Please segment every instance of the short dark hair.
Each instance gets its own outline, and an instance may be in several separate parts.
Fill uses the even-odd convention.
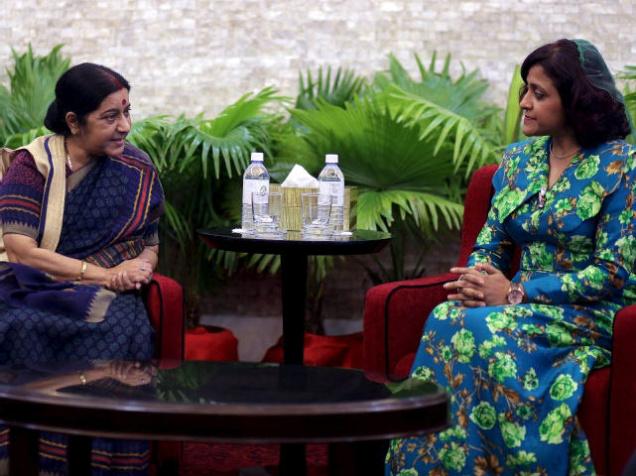
[[[127,80],[120,74],[104,66],[91,63],[83,63],[72,67],[62,74],[56,84],[55,91],[55,99],[49,107],[43,124],[53,132],[66,136],[71,135],[65,117],[68,112],[74,112],[77,116],[79,122],[84,123],[86,115],[97,109],[105,97],[123,88],[130,90],[130,86]]]
[[[544,45],[532,52],[524,61],[521,68],[521,76],[526,84],[529,71],[534,65],[540,65],[548,76],[552,79],[560,96],[564,110],[567,125],[572,128],[579,144],[584,147],[592,147],[607,141],[625,138],[630,132],[630,125],[627,118],[624,104],[616,99],[608,92],[593,85],[587,77],[579,60],[579,54],[576,43],[570,40],[562,39],[555,42]]]

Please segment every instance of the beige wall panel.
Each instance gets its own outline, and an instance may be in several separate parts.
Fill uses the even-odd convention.
[[[363,74],[370,74],[386,65],[386,55],[391,51],[412,68],[411,53],[416,52],[428,60],[433,50],[461,59],[468,69],[478,68],[491,83],[490,99],[503,105],[513,65],[521,61],[533,47],[561,37],[584,37],[596,43],[615,72],[627,64],[636,64],[636,37],[633,33],[635,0],[571,0],[567,1],[527,0],[390,0],[120,0],[4,0],[0,12],[0,68],[5,69],[10,63],[10,47],[22,52],[30,41],[38,53],[43,53],[58,43],[64,43],[74,62],[91,61],[107,65],[122,72],[132,82],[134,113],[140,117],[155,113],[215,113],[244,93],[272,84],[288,95],[295,94],[298,71],[326,64],[351,67]]]

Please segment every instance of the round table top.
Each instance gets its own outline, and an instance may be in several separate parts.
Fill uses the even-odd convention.
[[[82,363],[13,367],[0,367],[0,419],[8,424],[44,430],[86,435],[134,438],[258,442],[280,442],[344,441],[388,438],[425,433],[441,429],[447,425],[448,397],[440,388],[430,383],[409,379],[392,387],[370,381],[359,370],[267,364],[189,361],[161,361],[152,363],[112,362]]]
[[[231,251],[270,254],[281,254],[292,253],[310,255],[347,255],[375,253],[380,251],[390,242],[391,234],[370,230],[353,230],[350,235],[323,237],[308,239],[303,237],[300,232],[289,231],[280,238],[270,238],[233,232],[231,228],[213,228],[196,230],[209,247]]]

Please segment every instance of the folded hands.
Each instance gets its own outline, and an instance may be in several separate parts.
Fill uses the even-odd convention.
[[[454,267],[449,270],[460,275],[457,280],[445,283],[444,288],[450,291],[447,299],[461,301],[464,306],[469,307],[477,307],[501,305],[507,304],[507,294],[510,287],[510,282],[501,271],[490,264],[486,263],[478,263],[473,267]]]

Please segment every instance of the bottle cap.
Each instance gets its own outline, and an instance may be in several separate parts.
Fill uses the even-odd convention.
[[[252,152],[251,155],[251,161],[255,161],[262,162],[264,161],[264,156],[262,152]]]
[[[337,164],[338,162],[338,155],[336,154],[326,154],[325,158],[325,162],[329,164]]]

